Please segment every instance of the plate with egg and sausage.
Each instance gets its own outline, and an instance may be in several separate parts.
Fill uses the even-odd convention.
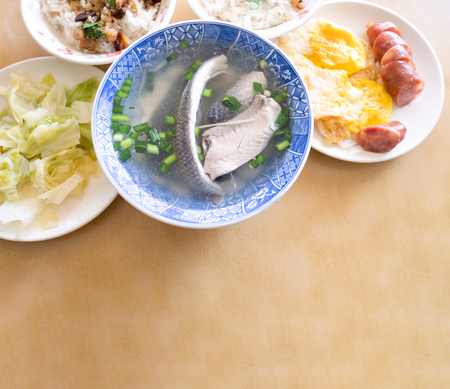
[[[389,160],[400,156],[416,147],[431,133],[441,113],[444,99],[444,79],[439,61],[433,49],[421,32],[402,16],[386,8],[367,2],[338,0],[324,3],[313,19],[297,30],[279,38],[278,44],[293,62],[304,80],[311,98],[315,122],[315,129],[311,147],[324,154],[345,161],[361,163],[369,163]]]

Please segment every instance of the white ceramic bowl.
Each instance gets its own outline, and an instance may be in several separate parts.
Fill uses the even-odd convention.
[[[271,28],[256,30],[251,30],[267,39],[273,39],[284,35],[300,27],[308,21],[319,9],[323,0],[307,0],[306,7],[298,13],[294,19],[290,20]],[[222,20],[208,14],[202,5],[199,0],[187,0],[190,7],[199,18],[205,20]]]
[[[51,26],[46,17],[41,11],[39,0],[21,0],[21,11],[23,20],[26,27],[30,34],[39,45],[50,54],[54,56],[70,62],[87,65],[96,65],[109,64],[115,61],[122,52],[118,52],[105,54],[94,54],[86,53],[79,48],[69,45],[65,40],[62,31],[58,30]],[[153,28],[148,33],[148,34],[168,25],[174,12],[176,4],[176,0],[162,0]]]

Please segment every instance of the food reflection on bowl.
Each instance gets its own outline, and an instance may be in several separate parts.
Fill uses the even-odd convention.
[[[323,0],[212,0],[187,0],[188,4],[198,17],[204,20],[218,20],[232,23],[251,30],[268,39],[271,39],[279,37],[298,28],[308,21],[319,9]]]
[[[191,21],[172,25],[143,38],[130,47],[110,68],[100,86],[93,109],[93,134],[94,146],[103,170],[122,196],[135,207],[150,216],[167,223],[190,228],[211,228],[229,225],[248,219],[275,203],[289,188],[300,174],[309,153],[313,124],[310,101],[302,80],[283,52],[270,42],[250,31],[223,22]],[[219,166],[215,163],[220,160],[227,162]]]
[[[112,63],[126,47],[144,35],[168,25],[175,9],[176,0],[110,0],[96,0],[88,2],[73,0],[21,0],[21,11],[24,22],[29,32],[34,39],[44,50],[57,57],[67,61],[82,64],[96,65]]]

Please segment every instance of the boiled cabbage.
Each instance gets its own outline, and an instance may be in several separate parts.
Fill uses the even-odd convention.
[[[54,116],[55,117],[48,117],[49,120],[45,120],[38,123],[36,127],[25,143],[20,148],[20,152],[28,158],[31,158],[40,154],[44,158],[63,150],[79,144],[80,140],[80,129],[78,123],[75,118],[66,119]]]
[[[29,174],[29,161],[20,154],[18,149],[15,149],[1,155],[0,156],[0,200],[3,200],[7,199],[11,201],[16,201],[19,197],[19,191],[22,185]]]
[[[76,101],[93,102],[99,83],[96,77],[87,80],[77,85],[71,89],[66,92],[67,100],[66,106],[71,107],[73,102]]]

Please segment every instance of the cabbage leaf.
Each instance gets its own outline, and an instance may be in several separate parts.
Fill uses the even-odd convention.
[[[66,92],[67,102],[67,107],[71,107],[74,101],[93,102],[95,95],[99,85],[99,82],[95,76],[81,83],[70,89]]]
[[[19,192],[21,187],[29,175],[29,161],[21,155],[18,149],[15,149],[0,155],[0,202],[5,200],[16,201],[19,197]]]

